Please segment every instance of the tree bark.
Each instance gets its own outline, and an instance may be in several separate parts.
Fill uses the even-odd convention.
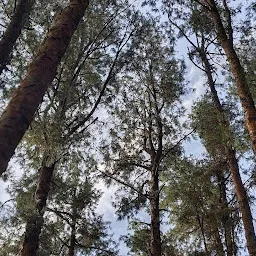
[[[150,242],[151,248],[151,256],[161,256],[162,254],[160,229],[160,225],[159,204],[159,181],[158,172],[154,172],[156,171],[154,169],[151,173],[151,188],[150,205],[151,225],[150,231],[151,235],[151,244]]]
[[[70,242],[68,250],[68,256],[74,256],[75,250],[75,238],[76,240],[75,233],[75,226],[76,225],[72,226],[71,236],[70,238]]]
[[[31,215],[28,217],[26,227],[24,240],[22,246],[22,248],[20,252],[20,256],[37,256],[37,251],[39,247],[39,239],[43,225],[44,220],[43,218],[44,212],[44,208],[46,205],[46,201],[50,190],[50,186],[54,169],[56,164],[54,162],[49,168],[43,164],[35,194],[35,200],[36,202],[34,211],[32,211]]]
[[[237,89],[237,93],[240,99],[243,109],[245,116],[246,125],[249,132],[253,150],[256,155],[256,110],[252,95],[248,86],[246,78],[244,69],[241,64],[238,56],[234,48],[233,41],[233,35],[230,10],[228,8],[225,4],[225,11],[227,19],[228,27],[228,35],[224,26],[219,13],[218,9],[214,0],[209,0],[209,6],[210,12],[215,26],[218,39],[221,45],[224,50],[230,65],[230,68],[235,80],[235,82]]]
[[[214,234],[216,246],[216,250],[217,254],[215,255],[221,256],[225,256],[225,254],[222,241],[221,242],[220,232],[219,234],[218,224],[216,220],[216,229],[214,230]]]
[[[27,75],[18,88],[14,92],[11,100],[0,118],[0,175],[6,170],[9,160],[13,156],[15,149],[22,138],[33,118],[35,112],[37,108],[42,101],[44,95],[49,85],[50,85],[56,74],[57,67],[61,59],[64,54],[73,34],[84,14],[85,10],[89,4],[89,0],[70,0],[69,4],[60,14],[56,16],[54,23],[40,47],[35,59],[29,66]]]
[[[55,166],[55,162],[48,167],[44,163],[40,171],[40,175],[36,190],[35,195],[34,195],[36,203],[36,207],[39,213],[42,213],[43,209],[45,208],[48,195],[50,190],[51,184],[52,179]]]
[[[196,213],[197,213],[196,217],[200,230],[201,233],[204,246],[204,250],[206,255],[208,256],[209,254],[208,246],[207,245],[207,241],[205,233],[204,222],[203,216],[201,217],[197,207],[197,204],[196,206]]]
[[[28,217],[26,227],[25,233],[24,242],[23,240],[22,248],[19,255],[22,256],[36,256],[39,245],[39,239],[44,220],[42,215],[41,215],[35,211],[35,213]]]
[[[216,176],[218,181],[220,192],[220,199],[222,207],[223,212],[221,218],[222,223],[224,228],[225,236],[225,242],[227,250],[227,256],[233,256],[233,252],[234,244],[232,237],[232,223],[233,221],[230,215],[227,197],[226,190],[227,190],[225,182],[225,178],[223,175],[222,170],[216,172]]]
[[[239,208],[242,215],[242,219],[244,227],[248,250],[250,255],[252,256],[256,255],[256,238],[253,224],[253,220],[251,211],[246,191],[241,178],[238,163],[236,156],[235,150],[233,148],[232,142],[230,138],[230,126],[224,115],[224,111],[219,99],[212,76],[209,62],[205,53],[201,51],[200,53],[202,61],[204,65],[206,73],[214,104],[219,114],[219,123],[223,126],[225,133],[224,137],[225,139],[224,144],[225,142],[225,151],[229,168],[235,188],[236,195],[238,199],[239,204]]]
[[[23,27],[26,20],[29,16],[31,10],[35,2],[35,0],[19,0],[12,18],[0,42],[0,75],[10,60],[10,56],[17,40],[21,33]]]
[[[240,175],[238,163],[236,157],[235,152],[232,148],[228,148],[228,162],[229,164],[232,177],[236,192],[236,195],[238,199],[239,206],[240,212],[241,210],[243,224],[244,226],[247,245],[248,251],[249,251],[249,255],[254,256],[256,255],[256,238],[254,228],[252,215],[250,207],[248,200],[247,194]]]
[[[68,249],[68,256],[74,256],[75,254],[76,235],[76,224],[77,214],[76,203],[77,199],[76,194],[76,187],[73,191],[73,197],[72,214],[71,231],[70,239],[70,243]]]

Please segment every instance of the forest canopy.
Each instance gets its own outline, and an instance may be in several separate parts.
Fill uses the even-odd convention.
[[[251,0],[246,1],[230,0],[147,0],[143,1],[115,0],[65,0],[47,1],[25,0],[0,0],[0,7],[0,201],[0,256],[52,256],[56,255],[85,256],[221,256],[256,255],[255,211],[256,97],[256,38],[256,2]]]

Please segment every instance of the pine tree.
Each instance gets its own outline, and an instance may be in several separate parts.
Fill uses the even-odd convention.
[[[26,77],[14,93],[10,102],[0,118],[0,143],[1,147],[0,158],[0,173],[2,174],[6,170],[8,162],[14,153],[14,151],[30,124],[37,108],[41,102],[45,92],[55,76],[57,67],[66,50],[72,35],[76,29],[80,20],[81,20],[89,3],[88,1],[72,1],[60,14],[56,16],[54,24],[48,33],[45,40],[42,44],[35,59],[30,66]]]
[[[128,216],[132,217],[142,209],[147,208],[150,216],[150,226],[149,230],[150,236],[150,255],[163,255],[162,248],[160,225],[161,220],[160,203],[160,196],[162,188],[161,177],[161,173],[168,170],[169,166],[167,165],[166,161],[177,154],[179,147],[174,145],[174,141],[177,135],[176,130],[179,125],[177,121],[177,117],[180,109],[174,110],[178,103],[180,94],[182,93],[182,72],[184,68],[183,64],[173,58],[172,47],[164,46],[163,43],[166,39],[161,32],[161,30],[154,18],[147,19],[142,17],[137,17],[137,22],[142,25],[138,31],[138,35],[134,40],[133,58],[129,63],[127,75],[122,77],[118,81],[122,90],[117,98],[117,102],[113,104],[113,110],[111,111],[118,123],[110,131],[113,137],[110,149],[110,152],[106,152],[105,159],[109,160],[110,168],[107,172],[103,171],[103,177],[111,179],[122,185],[120,189],[117,193],[117,198],[114,204],[117,208],[117,212],[121,218]]]
[[[11,20],[8,26],[5,31],[5,32],[0,41],[0,75],[10,60],[10,56],[14,47],[15,44],[20,35],[25,23],[29,16],[31,10],[35,2],[34,0],[19,0],[18,2]]]

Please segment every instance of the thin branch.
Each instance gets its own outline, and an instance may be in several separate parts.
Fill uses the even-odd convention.
[[[125,186],[130,188],[130,189],[134,191],[138,194],[147,198],[148,198],[148,196],[140,191],[141,190],[136,189],[135,187],[128,183],[115,177],[111,174],[109,174],[103,171],[99,170],[99,172],[103,174],[105,176],[116,181],[117,182]]]
[[[113,77],[114,76],[113,73],[115,67],[119,56],[123,48],[131,37],[131,33],[125,41],[126,34],[125,36],[123,37],[119,45],[119,47],[114,60],[108,73],[108,75],[105,81],[98,97],[93,107],[87,116],[76,124],[69,132],[67,136],[69,137],[70,136],[77,131],[78,127],[79,128],[86,123],[96,110],[105,92],[106,88],[110,81]]]
[[[97,250],[105,252],[109,254],[114,254],[114,252],[112,252],[109,250],[100,248],[93,246],[87,246],[83,245],[76,240],[75,239],[75,244],[79,247],[87,249]]]
[[[4,207],[4,205],[11,201],[12,201],[16,200],[12,198],[7,200],[0,206],[0,209]]]
[[[163,159],[176,147],[184,140],[194,132],[195,132],[195,131],[197,128],[197,126],[187,134],[185,135],[180,139],[179,139],[177,143],[166,151],[165,154],[163,154],[161,159]]]

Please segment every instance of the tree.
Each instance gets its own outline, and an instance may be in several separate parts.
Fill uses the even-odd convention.
[[[12,98],[7,107],[4,111],[0,119],[0,175],[6,170],[8,162],[14,153],[15,149],[22,138],[33,118],[35,111],[41,102],[45,92],[56,75],[56,70],[61,58],[64,54],[73,34],[77,27],[79,22],[82,18],[89,3],[88,1],[72,1],[55,19],[54,24],[48,33],[37,54],[35,59],[30,66],[26,77],[21,84],[13,94]]]
[[[114,203],[117,208],[117,213],[122,217],[132,217],[139,211],[146,208],[150,216],[150,255],[156,256],[163,255],[160,226],[161,219],[160,204],[160,196],[162,188],[161,176],[162,172],[167,171],[170,167],[170,158],[174,158],[179,153],[179,145],[175,145],[174,141],[177,135],[176,130],[179,126],[177,118],[181,110],[177,107],[180,95],[183,93],[181,86],[182,82],[183,63],[175,59],[173,55],[172,47],[162,45],[166,39],[161,32],[161,28],[157,25],[157,21],[151,17],[148,19],[138,16],[137,19],[139,29],[138,33],[133,42],[133,55],[128,67],[126,76],[121,77],[117,81],[122,89],[118,98],[121,103],[118,108],[114,105],[111,112],[116,118],[118,123],[111,131],[113,138],[110,148],[111,152],[106,152],[105,157],[107,166],[110,165],[107,171],[102,171],[103,177],[111,179],[123,186],[117,192],[118,197]]]
[[[199,52],[205,72],[207,76],[208,82],[211,92],[213,103],[217,111],[217,120],[221,126],[222,132],[222,140],[224,151],[227,157],[227,162],[231,173],[237,196],[240,210],[242,214],[242,218],[245,230],[247,245],[250,254],[253,255],[256,251],[256,238],[253,225],[253,220],[251,211],[248,199],[247,193],[243,184],[239,169],[238,161],[236,155],[234,144],[232,141],[232,134],[230,130],[230,125],[218,96],[217,91],[215,87],[215,83],[211,71],[212,69],[208,59],[205,51],[207,51],[202,43],[201,47],[201,51]],[[232,253],[231,247],[229,252]]]
[[[219,10],[220,6],[219,7],[215,0],[209,0],[207,1],[199,1],[205,10],[210,14],[216,30],[216,34],[219,41],[226,54],[228,62],[229,62],[231,71],[234,77],[237,89],[237,93],[239,97],[244,111],[246,124],[247,128],[249,132],[252,144],[252,148],[255,154],[256,150],[256,110],[253,98],[248,85],[244,69],[238,56],[236,50],[234,46],[233,29],[232,24],[232,15],[229,7],[226,0],[223,1],[223,10],[224,18],[222,18]]]
[[[114,12],[115,16],[111,17],[111,13],[105,13],[104,6],[99,5],[95,2],[93,7],[88,9],[87,24],[81,23],[73,39],[62,63],[58,71],[59,75],[48,90],[45,99],[38,110],[34,120],[31,124],[31,130],[27,133],[21,146],[24,146],[27,154],[35,165],[39,165],[39,176],[36,189],[34,193],[35,203],[27,217],[26,229],[22,248],[21,255],[26,255],[35,254],[39,246],[39,238],[43,226],[46,203],[50,190],[53,179],[56,166],[60,161],[66,161],[73,151],[81,152],[77,148],[82,145],[82,140],[88,145],[90,138],[85,137],[89,126],[95,123],[98,118],[93,118],[94,113],[102,99],[108,85],[118,72],[122,69],[123,61],[120,56],[131,35],[128,31],[124,33],[117,24],[120,22],[120,16],[115,14],[122,6],[117,6]],[[107,23],[96,26],[91,34],[91,26],[96,24],[98,16]],[[73,241],[69,247],[70,253],[74,252],[75,239],[72,233]],[[78,51],[75,47],[79,41],[81,45]],[[116,24],[110,27],[111,21],[115,21]],[[108,54],[110,48],[115,53]],[[72,230],[76,229],[71,224]],[[90,34],[91,38],[85,37]],[[36,145],[41,145],[40,149]],[[73,150],[69,149],[72,145]]]
[[[0,41],[0,75],[8,63],[9,62],[11,53],[16,42],[21,33],[21,31],[25,24],[27,19],[28,19],[30,12],[35,2],[34,0],[19,0],[19,1],[16,7],[12,18],[11,21],[5,31],[5,32]]]
[[[45,218],[40,237],[40,243],[38,247],[38,255],[44,256],[49,255],[76,255],[76,253],[86,253],[86,255],[99,255],[103,256],[110,255],[116,255],[117,252],[109,230],[108,223],[104,222],[101,215],[97,214],[96,207],[101,194],[94,186],[95,182],[93,179],[92,169],[93,165],[89,160],[84,167],[85,169],[79,169],[79,163],[82,159],[78,156],[74,154],[71,161],[59,163],[55,171],[52,188],[49,194],[48,205],[45,209]],[[22,178],[12,186],[10,193],[15,199],[14,205],[14,209],[7,214],[1,216],[2,230],[5,227],[9,229],[9,233],[4,233],[0,240],[2,245],[0,251],[1,255],[17,255],[21,241],[21,234],[28,217],[34,209],[33,202],[28,203],[24,202],[26,198],[33,197],[33,193],[36,175],[32,172],[27,170]],[[35,250],[26,252],[24,245],[20,255],[36,255]],[[12,238],[11,243],[7,243],[7,237],[11,237],[17,235],[16,240]],[[31,250],[31,245],[35,245],[36,239],[36,232],[33,233],[35,240],[33,244],[29,241],[29,247]],[[30,230],[36,227],[33,222],[28,223],[33,225]],[[69,175],[64,177],[68,169]],[[15,225],[14,230],[10,225]]]
[[[230,121],[227,116],[227,114],[221,103],[215,86],[216,81],[213,77],[213,72],[217,69],[211,64],[210,60],[211,56],[210,52],[214,50],[212,35],[213,32],[210,26],[210,22],[207,22],[208,18],[203,13],[202,15],[199,7],[191,5],[190,16],[190,22],[183,26],[171,21],[171,22],[187,40],[190,44],[192,48],[189,52],[189,56],[193,63],[203,71],[207,78],[207,84],[209,87],[212,100],[215,110],[214,116],[211,116],[211,121],[216,120],[218,124],[215,129],[220,129],[218,139],[215,132],[211,136],[209,127],[212,125],[205,127],[202,135],[208,152],[213,156],[219,155],[220,156],[224,154],[230,170],[235,188],[237,197],[239,202],[239,207],[242,214],[242,218],[245,230],[248,249],[251,255],[255,254],[256,238],[253,225],[252,215],[246,190],[243,184],[240,173],[233,136],[231,129]],[[229,242],[229,254],[232,255],[232,251],[231,242]],[[206,124],[204,121],[200,120],[198,126],[202,126]],[[195,36],[195,44],[188,34]],[[205,21],[205,27],[200,25],[199,21]],[[216,144],[220,146],[216,150]]]
[[[199,161],[184,158],[176,162],[175,171],[171,175],[166,177],[166,185],[163,192],[164,194],[162,207],[169,210],[170,223],[172,224],[169,233],[172,237],[173,241],[177,240],[176,245],[180,249],[183,254],[188,253],[192,253],[200,248],[205,255],[210,255],[214,253],[217,255],[230,255],[228,251],[228,242],[223,238],[231,232],[227,227],[226,218],[228,214],[229,228],[233,229],[237,220],[235,213],[236,204],[224,204],[223,198],[226,201],[222,196],[219,187],[223,184],[218,180],[217,173],[222,173],[225,169],[221,160],[217,165],[216,161],[206,158]],[[236,237],[232,234],[231,240],[234,250]],[[225,176],[226,185],[230,180]],[[225,247],[227,250],[225,254]],[[233,255],[235,254],[233,249]]]

